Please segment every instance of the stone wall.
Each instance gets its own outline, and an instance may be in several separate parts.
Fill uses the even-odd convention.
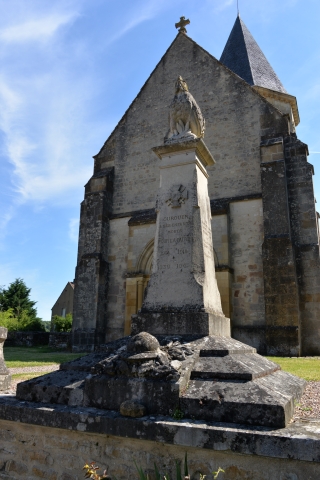
[[[320,477],[319,446],[315,437],[307,443],[308,435],[299,441],[298,436],[285,441],[274,441],[274,447],[263,439],[264,434],[252,433],[240,449],[245,453],[237,453],[239,446],[236,440],[233,447],[228,448],[227,435],[222,432],[216,434],[216,446],[212,447],[205,429],[199,430],[193,436],[186,425],[177,423],[172,427],[176,432],[173,445],[163,440],[154,441],[97,433],[90,433],[81,431],[85,424],[80,422],[76,430],[61,429],[10,421],[0,420],[0,478],[6,480],[32,480],[43,478],[54,480],[81,480],[84,476],[82,466],[94,460],[101,468],[100,474],[106,468],[109,474],[119,480],[138,478],[134,461],[154,479],[154,462],[162,474],[169,473],[171,478],[175,478],[175,460],[183,461],[187,452],[190,473],[194,474],[191,478],[198,478],[199,472],[207,475],[208,480],[213,480],[212,472],[221,467],[226,471],[217,478],[225,480],[313,480]],[[257,450],[249,454],[246,450],[251,449],[254,443]],[[312,455],[308,454],[308,444],[312,451]],[[298,460],[299,456],[309,460]]]
[[[31,347],[41,345],[48,345],[50,333],[48,332],[23,332],[9,331],[7,337],[6,342],[6,346],[26,346]]]
[[[49,346],[56,349],[67,349],[67,350],[71,348],[71,332],[51,332],[49,338]]]

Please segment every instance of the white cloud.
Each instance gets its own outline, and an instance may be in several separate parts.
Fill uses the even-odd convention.
[[[0,30],[0,41],[14,43],[22,43],[28,41],[44,40],[53,35],[61,26],[66,24],[75,19],[77,15],[76,13],[67,13],[65,14],[54,14],[43,16],[14,25],[8,27]]]
[[[118,32],[114,35],[107,41],[107,46],[113,43],[124,35],[131,30],[140,24],[145,21],[153,18],[160,12],[171,6],[171,0],[162,0],[161,2],[158,0],[147,0],[149,1],[138,2],[134,4],[134,10],[130,10],[128,14],[129,19],[124,21],[124,26],[118,30]]]
[[[1,250],[4,246],[2,242],[4,239],[6,235],[7,229],[7,227],[10,221],[14,218],[15,214],[15,210],[16,210],[14,205],[10,205],[7,211],[2,213],[0,216],[0,248]],[[2,265],[1,267],[1,272],[2,270]]]
[[[69,222],[69,237],[71,241],[76,243],[78,242],[79,226],[79,218],[71,218]]]

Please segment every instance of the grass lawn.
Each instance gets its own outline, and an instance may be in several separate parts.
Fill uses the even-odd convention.
[[[266,357],[270,360],[280,365],[283,370],[300,377],[308,381],[320,381],[320,357],[299,357],[295,358],[287,357]]]
[[[73,360],[86,354],[72,353],[55,350],[47,346],[29,347],[8,347],[4,346],[4,356],[6,365],[8,368],[41,366],[46,365],[58,364]]]

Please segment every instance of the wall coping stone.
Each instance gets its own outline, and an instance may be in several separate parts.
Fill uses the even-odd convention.
[[[151,415],[139,418],[122,417],[119,412],[89,408],[27,402],[17,400],[13,395],[0,395],[0,419],[9,421],[74,431],[133,438],[188,447],[195,447],[221,451],[231,451],[235,453],[312,462],[320,462],[320,419],[306,420],[291,423],[288,427],[281,429],[274,429],[263,427],[251,427],[217,422],[213,423],[208,423],[186,419],[178,421],[168,417]]]

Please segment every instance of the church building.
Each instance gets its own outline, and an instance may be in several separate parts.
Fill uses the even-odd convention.
[[[201,109],[206,125],[204,140],[216,163],[208,168],[215,270],[224,313],[231,321],[232,337],[257,348],[259,353],[274,355],[320,355],[320,272],[318,216],[316,212],[312,178],[314,171],[308,160],[308,146],[297,138],[296,128],[300,121],[296,97],[288,93],[242,20],[238,15],[219,61],[187,35],[182,17],[179,32],[124,115],[94,159],[94,173],[86,185],[81,210],[78,255],[75,279],[72,342],[74,351],[93,351],[104,343],[131,334],[131,318],[142,306],[144,295],[152,270],[154,242],[156,227],[156,198],[159,185],[159,159],[151,149],[162,144],[168,129],[168,109],[174,95],[175,81],[181,76]]]

